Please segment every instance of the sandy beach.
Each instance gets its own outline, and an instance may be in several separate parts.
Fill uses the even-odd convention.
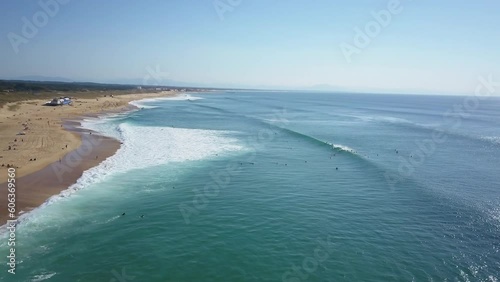
[[[108,157],[114,154],[121,144],[117,141],[79,128],[79,120],[85,117],[111,112],[127,111],[133,108],[128,102],[142,99],[169,96],[174,96],[176,92],[164,92],[158,93],[146,93],[119,95],[95,98],[74,98],[72,106],[43,106],[46,100],[32,100],[19,103],[12,103],[4,105],[0,110],[0,200],[0,219],[4,224],[7,219],[7,167],[14,167],[16,171],[16,212],[26,212],[44,203],[48,198],[59,193],[75,182],[85,170],[97,165]]]

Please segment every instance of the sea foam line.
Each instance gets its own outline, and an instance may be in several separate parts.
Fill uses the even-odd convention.
[[[105,160],[97,166],[84,171],[81,177],[72,185],[58,194],[51,197],[39,207],[30,212],[24,214],[19,217],[19,223],[27,220],[32,213],[56,202],[62,199],[68,198],[78,191],[90,186],[104,181],[113,175],[125,173],[132,170],[143,169],[173,162],[195,161],[227,152],[241,151],[245,148],[238,144],[238,140],[225,136],[230,133],[210,130],[152,127],[142,127],[120,124],[119,128],[123,137],[123,143],[117,153]]]
[[[187,92],[186,94],[182,95],[178,95],[171,97],[170,97],[148,98],[129,102],[129,104],[139,108],[150,109],[154,108],[158,108],[158,106],[150,105],[149,104],[149,103],[161,101],[176,101],[195,100],[199,100],[204,98],[193,96]]]
[[[237,151],[244,151],[245,147],[241,145],[237,139],[229,136],[235,132],[224,131],[163,127],[141,127],[123,123],[113,127],[118,133],[122,142],[121,146],[114,155],[106,159],[98,165],[85,171],[75,184],[48,199],[40,206],[28,212],[22,214],[18,219],[19,224],[26,221],[33,215],[45,207],[58,201],[69,197],[78,191],[94,184],[100,183],[112,175],[127,172],[131,170],[142,169],[174,162],[193,161]],[[82,127],[91,130],[96,130],[92,123],[105,123],[115,117],[105,116],[95,119],[88,119],[82,123]],[[6,224],[0,227],[0,235],[6,235]],[[97,130],[99,134],[110,135],[107,131]]]

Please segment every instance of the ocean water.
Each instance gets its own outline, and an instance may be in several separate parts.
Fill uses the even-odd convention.
[[[123,144],[117,154],[86,172],[77,183],[42,207],[24,216],[16,232],[16,255],[18,262],[15,275],[8,274],[6,264],[0,275],[2,281],[375,281],[497,281],[500,277],[500,99],[488,98],[473,104],[464,97],[273,92],[217,92],[189,94],[172,99],[154,99],[135,103],[142,110],[85,121],[82,126],[122,140]],[[0,250],[5,260],[7,249],[5,232],[0,239]]]

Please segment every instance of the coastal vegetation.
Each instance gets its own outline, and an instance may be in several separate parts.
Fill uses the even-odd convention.
[[[170,86],[141,86],[133,85],[107,84],[84,82],[66,82],[44,81],[5,80],[0,80],[0,108],[8,103],[33,100],[38,99],[45,99],[49,100],[55,97],[64,96],[70,96],[80,98],[94,98],[101,97],[105,95],[118,95],[138,93],[153,93],[163,91],[175,90],[182,91],[199,91],[205,89],[195,88],[190,88]]]

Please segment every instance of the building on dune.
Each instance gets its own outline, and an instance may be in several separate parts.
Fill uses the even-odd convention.
[[[72,103],[72,102],[71,98],[67,97],[62,97],[58,98],[54,98],[50,101],[46,103],[45,104],[45,105],[54,106],[71,105]]]

